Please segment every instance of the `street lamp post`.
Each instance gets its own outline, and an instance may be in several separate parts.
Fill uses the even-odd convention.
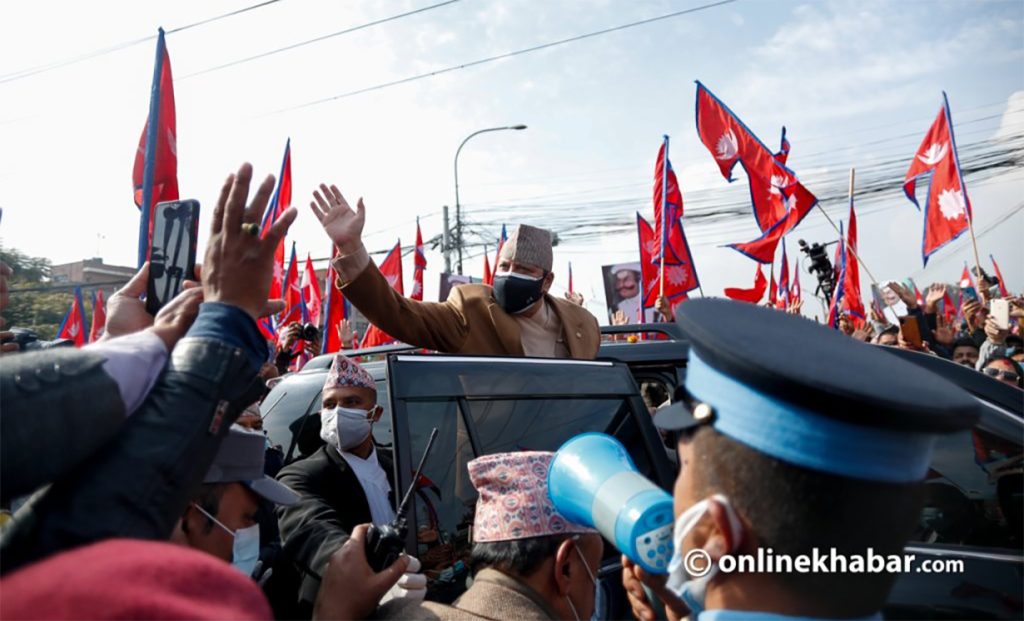
[[[457,250],[457,273],[461,275],[463,271],[462,253],[463,247],[462,227],[461,218],[461,209],[459,197],[458,168],[458,160],[461,150],[470,139],[482,133],[507,130],[524,130],[528,126],[521,124],[517,125],[489,128],[476,131],[467,136],[459,146],[455,154],[454,163],[455,196],[456,208],[454,237]],[[446,247],[446,256],[450,249]]]

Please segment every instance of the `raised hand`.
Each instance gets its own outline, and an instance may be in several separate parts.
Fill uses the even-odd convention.
[[[259,187],[247,209],[246,205],[252,176],[252,165],[245,163],[225,181],[213,212],[211,231],[203,264],[202,281],[205,300],[209,302],[219,302],[237,306],[255,318],[259,317],[266,307],[273,271],[274,251],[296,217],[296,211],[293,207],[286,210],[262,237],[248,231],[258,231],[259,224],[274,186],[274,176],[268,176]]]
[[[908,310],[913,310],[918,306],[916,297],[912,291],[907,287],[903,286],[898,283],[893,282],[888,285],[889,289],[898,295],[900,299],[904,302]]]
[[[955,330],[942,315],[936,315],[936,327],[933,331],[933,335],[937,343],[949,347],[955,342]]]
[[[568,292],[568,290],[565,294],[565,299],[577,305],[582,307],[584,304],[584,298],[581,293],[575,292]]]
[[[870,342],[874,335],[874,331],[870,323],[864,322],[859,328],[855,329],[851,335],[852,338],[865,342]]]
[[[668,321],[674,321],[674,315],[671,304],[666,296],[659,296],[656,300],[655,309]]]
[[[359,249],[361,243],[361,235],[365,222],[365,208],[361,197],[357,202],[355,211],[351,208],[337,187],[333,185],[329,188],[324,184],[320,184],[320,191],[313,191],[314,200],[310,204],[311,209],[323,227],[329,237],[342,255],[349,254]]]
[[[947,285],[942,283],[933,283],[927,290],[925,300],[925,313],[931,314],[936,312],[938,302],[944,299],[947,289]]]

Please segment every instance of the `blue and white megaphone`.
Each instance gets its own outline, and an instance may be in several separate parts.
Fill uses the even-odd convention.
[[[548,477],[549,495],[556,509],[570,521],[594,528],[630,559],[651,573],[665,574],[672,554],[672,540],[674,521],[672,497],[638,472],[624,446],[617,439],[602,433],[583,433],[568,440],[556,453],[550,465]]]

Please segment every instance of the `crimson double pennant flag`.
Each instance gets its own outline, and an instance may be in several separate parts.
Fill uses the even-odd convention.
[[[791,302],[789,276],[788,258],[786,252],[785,240],[782,240],[782,258],[780,267],[779,288],[778,299],[775,307],[786,310]]]
[[[265,236],[270,228],[291,205],[292,195],[292,183],[290,149],[290,137],[287,141],[277,185],[269,206],[264,213],[260,228],[260,234],[261,238]],[[272,279],[268,299],[279,299],[283,297],[283,291],[285,242],[283,238],[275,250]]]
[[[102,336],[105,329],[105,304],[102,289],[98,289],[94,292],[92,300],[93,312],[91,326],[89,333],[89,342],[97,342]]]
[[[414,262],[413,285],[412,291],[409,297],[413,300],[422,301],[424,292],[423,283],[423,276],[424,270],[427,265],[421,231],[418,216],[417,218],[416,241],[414,252]]]
[[[1001,297],[1009,297],[1009,292],[1006,286],[1000,269],[993,256],[990,253],[990,258],[998,283],[997,282]]]
[[[843,285],[844,296],[842,308],[855,318],[862,320],[866,319],[865,309],[862,298],[859,275],[859,266],[857,258],[857,224],[854,203],[851,197],[849,218],[844,249],[847,255],[845,259],[846,263]]]
[[[665,275],[664,294],[673,308],[687,298],[687,292],[699,286],[687,243],[680,223],[676,222],[670,230],[669,241],[665,263]],[[660,274],[660,261],[656,255],[658,243],[656,230],[637,212],[637,220],[642,282],[641,293],[641,310],[655,307],[661,291]]]
[[[321,353],[331,353],[340,351],[349,347],[355,347],[356,343],[343,343],[338,330],[342,320],[347,319],[347,306],[341,290],[336,286],[337,276],[333,266],[333,260],[338,254],[337,248],[332,245],[332,261],[328,267],[323,290],[325,294],[323,309],[322,313],[324,318],[322,346]]]
[[[773,262],[770,266],[770,279],[768,303],[774,307],[778,307],[778,289],[774,273],[774,265]]]
[[[758,263],[753,288],[748,289],[734,288],[726,288],[724,291],[725,296],[731,299],[756,304],[758,304],[764,296],[768,286],[768,280],[764,277],[762,264]]]
[[[567,290],[571,295],[574,291],[572,265],[571,260],[568,264],[568,286]]]
[[[134,202],[140,209],[140,227],[138,249],[138,263],[140,267],[149,258],[155,205],[164,201],[177,200],[179,196],[177,177],[176,124],[173,84],[170,61],[165,44],[163,28],[158,31],[157,46],[148,117],[139,141],[133,169]]]
[[[57,338],[71,340],[76,347],[81,347],[86,344],[87,340],[86,324],[85,319],[81,288],[76,286],[71,305],[57,332]]]
[[[799,276],[799,262],[794,262],[790,297],[791,303],[798,303],[802,301],[802,294]]]
[[[496,273],[502,249],[507,240],[507,232],[506,225],[502,224],[501,234],[497,242],[497,247],[493,266],[489,265],[485,256],[485,271],[483,280],[483,284],[492,285],[495,273]]]
[[[401,246],[400,239],[381,263],[379,269],[389,285],[401,295],[404,295],[404,288],[401,257]],[[397,340],[372,323],[363,338],[360,347],[365,348],[388,344]]]
[[[291,323],[302,321],[302,295],[296,257],[295,243],[293,241],[289,263],[282,284],[282,297],[286,307],[279,316],[277,322],[277,329],[281,329]]]
[[[916,194],[917,180],[929,175],[924,211],[924,229],[922,241],[922,256],[925,266],[931,255],[969,229],[972,215],[971,205],[966,191],[958,158],[947,96],[943,91],[943,105],[916,152],[904,182],[904,193],[920,209]]]
[[[321,313],[323,296],[310,255],[307,252],[307,259],[300,286],[303,300],[306,306],[308,317],[308,321],[318,326],[321,324]]]
[[[786,167],[790,146],[783,128],[780,151],[774,154],[756,137],[730,109],[698,81],[697,86],[696,111],[697,128],[700,139],[714,157],[724,178],[733,182],[732,170],[738,164],[746,170],[755,220],[763,235],[757,239],[746,243],[728,244],[734,249],[761,263],[772,263],[779,241],[797,226],[817,203],[816,197],[800,183],[793,171]]]

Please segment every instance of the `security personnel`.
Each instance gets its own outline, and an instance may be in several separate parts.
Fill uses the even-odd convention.
[[[578,304],[548,295],[554,277],[552,270],[552,238],[550,231],[526,225],[520,225],[503,246],[497,264],[493,287],[480,284],[463,285],[454,289],[444,303],[420,302],[408,299],[394,290],[370,259],[361,241],[365,215],[361,198],[354,211],[336,188],[321,184],[321,193],[314,192],[315,203],[310,206],[340,253],[333,264],[346,299],[358,308],[370,322],[394,337],[409,344],[448,353],[594,359],[600,344],[600,333],[596,318]]]
[[[677,320],[691,342],[685,385],[688,398],[658,412],[654,424],[677,435],[681,469],[674,488],[675,548],[667,582],[649,575],[624,558],[623,581],[636,617],[653,620],[655,614],[641,586],[650,586],[672,620],[688,614],[702,621],[810,618],[831,619],[878,618],[898,573],[910,570],[900,554],[916,527],[923,504],[925,480],[937,436],[970,428],[979,414],[975,400],[953,384],[909,362],[801,318],[747,304],[717,299],[700,299],[681,304]],[[764,569],[759,573],[722,571],[724,555],[772,556],[829,555],[833,549],[853,565],[855,555],[884,557],[884,571],[853,573],[837,563],[806,572]]]

